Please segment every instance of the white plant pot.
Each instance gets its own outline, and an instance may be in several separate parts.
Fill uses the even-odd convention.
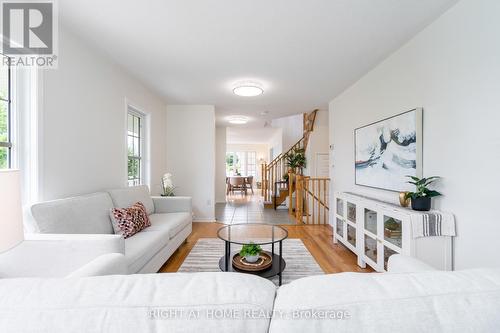
[[[247,256],[249,255],[245,256],[245,260],[250,263],[254,263],[257,262],[260,256],[261,255]]]

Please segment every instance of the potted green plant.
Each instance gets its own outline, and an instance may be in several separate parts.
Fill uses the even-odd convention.
[[[302,148],[296,148],[291,152],[287,154],[285,158],[287,166],[293,170],[295,173],[296,169],[300,171],[307,166],[307,161],[305,155],[305,150]]]
[[[285,173],[282,178],[283,178],[284,181],[288,182],[289,178],[289,174],[287,173]]]
[[[434,176],[426,178],[420,178],[412,176],[406,176],[412,179],[407,182],[416,186],[416,192],[407,192],[404,198],[411,198],[411,206],[413,210],[422,211],[429,211],[431,208],[431,198],[442,195],[439,191],[431,190],[428,187],[429,185],[440,178],[439,176]]]
[[[241,257],[244,257],[247,262],[252,263],[256,263],[259,258],[262,251],[262,249],[259,245],[252,243],[244,245],[243,246],[239,253]]]

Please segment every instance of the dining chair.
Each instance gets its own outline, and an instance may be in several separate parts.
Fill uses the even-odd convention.
[[[229,179],[229,183],[231,188],[231,192],[234,194],[235,191],[240,191],[246,195],[247,191],[247,190],[244,179],[243,177],[230,177]]]
[[[245,177],[245,188],[250,188],[253,196],[254,193],[253,186],[253,176],[247,176],[249,177]]]
[[[230,177],[226,177],[225,184],[226,182],[226,195],[230,195],[229,194],[231,190],[231,186],[229,180]]]

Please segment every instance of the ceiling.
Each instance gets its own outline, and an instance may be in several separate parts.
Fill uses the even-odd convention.
[[[268,144],[274,136],[280,132],[280,129],[276,128],[268,127],[258,127],[260,128],[241,126],[234,126],[230,127],[227,127],[226,134],[226,140],[227,144]]]
[[[153,90],[162,95],[169,104],[212,104],[216,106],[217,121],[219,125],[226,123],[224,117],[231,114],[240,114],[252,117],[249,125],[262,127],[265,120],[308,111],[317,108],[327,108],[327,103],[454,4],[456,0],[256,0],[249,1],[237,0],[106,0],[65,0],[58,1],[61,23],[105,52]],[[266,91],[257,97],[238,97],[231,92],[234,82],[250,79],[260,82]],[[261,116],[262,111],[269,111],[267,115]]]

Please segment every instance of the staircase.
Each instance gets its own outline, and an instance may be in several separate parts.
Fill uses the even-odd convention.
[[[262,164],[262,193],[265,208],[274,208],[274,209],[285,202],[288,198],[292,196],[295,191],[294,185],[294,175],[290,173],[289,177],[291,177],[288,182],[283,177],[288,174],[288,168],[286,162],[286,157],[292,152],[297,149],[302,149],[306,150],[311,132],[313,131],[317,112],[319,110],[315,110],[303,114],[303,134],[302,138],[285,152],[280,154],[268,164]],[[297,173],[302,174],[302,170],[297,170]]]

